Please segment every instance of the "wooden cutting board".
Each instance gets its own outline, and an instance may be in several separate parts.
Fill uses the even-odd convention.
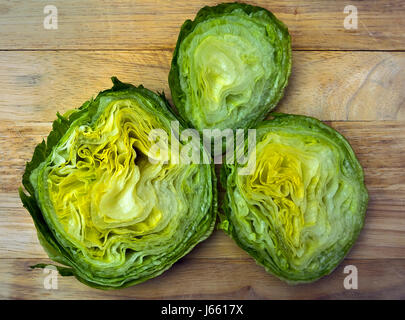
[[[75,279],[58,277],[58,290],[44,289],[46,275],[40,270],[31,270],[28,266],[49,261],[38,242],[31,218],[21,204],[17,194],[26,161],[30,160],[34,148],[50,131],[55,114],[79,106],[90,97],[111,86],[109,78],[114,75],[123,81],[170,93],[167,78],[172,54],[181,24],[186,18],[193,18],[200,7],[218,3],[210,0],[164,1],[128,0],[112,1],[51,1],[58,11],[58,30],[44,29],[44,1],[0,1],[0,298],[12,299],[123,298],[127,299],[150,298],[264,299],[359,298],[405,298],[405,3],[401,1],[293,1],[246,1],[270,9],[289,27],[293,43],[293,70],[286,93],[276,110],[313,116],[325,121],[348,138],[364,167],[366,184],[371,196],[364,229],[358,241],[348,256],[332,274],[313,284],[290,286],[267,273],[220,231],[215,231],[213,235],[161,276],[131,288],[106,292],[86,287]],[[344,267],[354,265],[358,272],[358,289],[346,290]],[[357,29],[345,29],[344,22],[349,13],[343,13],[348,4],[356,6],[358,17]]]

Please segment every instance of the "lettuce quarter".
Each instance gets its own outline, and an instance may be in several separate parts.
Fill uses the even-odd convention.
[[[274,119],[263,122],[256,127],[256,144],[255,153],[251,152],[255,165],[251,175],[238,175],[239,165],[224,165],[221,174],[221,181],[226,190],[220,227],[234,239],[238,245],[246,251],[269,272],[290,283],[302,283],[314,281],[334,270],[350,249],[356,240],[363,226],[368,200],[368,194],[364,182],[363,171],[351,147],[344,137],[332,128],[313,118],[298,115],[274,114]]]
[[[263,120],[267,113],[274,108],[282,96],[291,71],[291,42],[287,27],[270,12],[263,8],[240,3],[226,3],[211,7],[205,7],[200,10],[193,21],[187,19],[181,28],[172,60],[169,81],[173,101],[180,115],[191,126],[201,131],[205,129],[244,129],[254,126],[259,120]]]
[[[62,264],[58,269],[62,275],[71,275],[90,286],[104,289],[126,287],[159,275],[170,267],[212,232],[216,216],[216,191],[215,176],[211,165],[187,164],[172,161],[169,151],[169,162],[157,152],[149,153],[153,141],[149,139],[152,128],[169,133],[171,122],[177,119],[170,113],[166,99],[141,86],[136,87],[113,78],[114,85],[111,89],[101,92],[97,97],[86,102],[79,108],[58,116],[47,139],[36,147],[32,160],[27,165],[22,182],[28,194],[20,188],[20,197],[34,220],[40,242],[52,260]],[[180,150],[183,146],[176,135],[170,135],[169,144],[178,143]],[[44,263],[36,267],[45,267]],[[150,161],[151,154],[155,157]]]

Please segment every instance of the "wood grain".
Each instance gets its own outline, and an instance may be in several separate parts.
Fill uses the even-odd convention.
[[[337,121],[327,121],[348,138],[365,169],[366,181],[371,198],[364,230],[348,258],[358,260],[387,261],[405,258],[405,201],[405,164],[402,153],[405,147],[405,125],[403,107],[403,92],[398,88],[405,82],[400,71],[404,69],[404,53],[368,52],[295,52],[293,73],[290,85],[278,109],[284,112],[300,113],[317,116],[324,120],[337,119]],[[29,259],[33,264],[46,261],[46,255],[38,243],[34,226],[27,212],[21,206],[17,193],[25,162],[30,159],[34,147],[49,132],[56,110],[63,112],[80,104],[98,91],[109,87],[109,75],[117,75],[125,81],[144,84],[154,90],[168,90],[166,79],[171,55],[169,51],[115,52],[4,52],[0,53],[0,65],[5,72],[0,75],[4,90],[0,94],[0,225],[1,238],[0,245],[1,257],[8,263],[17,259],[23,263]],[[217,269],[225,263],[228,269],[237,268],[230,273],[239,272],[240,263],[233,267],[233,260],[243,260],[243,266],[255,267],[254,262],[221,231],[215,231],[212,237],[200,245],[188,256],[183,259],[192,265],[203,263]],[[259,294],[255,290],[242,288],[225,291],[218,286],[218,292],[212,296],[208,292],[199,296],[200,288],[187,295],[190,297],[258,297],[275,298],[266,291]],[[276,287],[283,287],[286,295],[297,298],[303,297],[282,283],[263,273],[259,277],[257,271],[253,271],[245,283],[266,277],[277,283]],[[159,291],[162,297],[182,297],[171,292],[153,289],[147,293],[142,291],[137,297],[151,297]],[[21,288],[30,289],[25,297],[41,298],[43,294],[25,283]],[[68,299],[70,290],[76,290],[75,280],[64,279],[69,291],[57,295]],[[347,297],[340,290],[329,297]],[[168,275],[167,285],[172,288],[176,283]],[[192,266],[187,274],[192,278],[195,271]],[[42,282],[42,272],[36,271],[36,277]],[[362,291],[361,297],[368,297],[370,291]],[[82,288],[81,291],[91,293],[92,289]],[[29,275],[21,270],[21,277]],[[368,121],[353,121],[357,118]],[[10,290],[17,290],[13,284]],[[346,108],[350,99],[351,107]],[[10,297],[18,293],[9,293]]]
[[[2,1],[0,8],[0,49],[91,49],[170,49],[174,47],[181,24],[187,19],[193,19],[198,10],[205,5],[214,5],[223,1],[203,0],[176,1],[154,0],[83,1],[77,0],[66,1],[55,0],[50,3],[46,2],[17,0],[19,1]],[[270,10],[289,27],[295,49],[340,50],[405,50],[405,4],[402,0],[380,1],[349,1],[344,0],[322,1],[317,0],[303,1],[294,0],[280,1],[255,0],[245,2],[264,7]],[[46,4],[56,5],[58,12],[58,30],[46,30],[43,26],[44,15],[43,10]],[[345,30],[343,23],[347,15],[343,12],[346,5],[356,5],[358,12],[358,30]]]
[[[58,289],[54,290],[44,289],[44,281],[45,275],[42,270],[32,270],[28,267],[36,263],[36,259],[3,259],[0,268],[0,276],[3,280],[0,284],[0,298],[25,299],[151,299],[303,299],[405,299],[405,294],[403,289],[405,285],[405,259],[392,259],[389,264],[382,260],[346,260],[331,274],[312,284],[292,286],[287,285],[276,278],[267,274],[263,268],[246,259],[183,259],[176,263],[169,271],[158,277],[133,287],[114,291],[103,291],[86,287],[78,281],[70,277],[58,277]],[[344,278],[348,275],[342,272],[347,265],[353,265],[357,267],[359,280],[357,290],[346,290],[343,285]]]
[[[2,86],[0,93],[0,121],[47,122],[54,120],[56,111],[62,112],[77,107],[100,91],[111,87],[110,77],[114,75],[123,81],[143,85],[153,90],[164,91],[170,98],[170,92],[167,81],[172,53],[168,51],[152,51],[134,51],[58,52],[27,51],[21,52],[0,52],[0,82]],[[276,109],[283,112],[309,115],[325,120],[405,120],[405,52],[300,52],[293,53],[293,70],[284,98]]]
[[[293,42],[293,69],[289,85],[276,111],[309,115],[324,120],[347,137],[365,170],[365,180],[371,196],[364,229],[349,255],[331,275],[309,285],[289,286],[268,274],[229,238],[219,230],[161,276],[134,287],[116,291],[100,291],[86,287],[73,278],[58,278],[59,290],[46,290],[43,285],[44,275],[41,270],[30,270],[29,265],[49,261],[38,241],[32,220],[21,204],[17,194],[25,164],[32,156],[33,148],[48,134],[57,111],[63,112],[78,106],[102,90],[111,87],[110,77],[114,75],[127,82],[142,84],[153,90],[165,91],[170,96],[167,79],[172,53],[181,24],[186,18],[193,18],[200,7],[218,3],[210,0],[168,1],[157,0],[79,1],[51,1],[58,9],[59,30],[44,30],[43,25],[43,9],[47,2],[17,0],[0,2],[0,299],[190,299],[405,299],[405,51],[405,1],[296,1],[246,1],[273,11],[289,28]],[[359,273],[359,290],[345,290],[343,285],[345,265],[356,265]],[[345,30],[343,8],[349,4],[356,5],[359,16],[358,30]]]

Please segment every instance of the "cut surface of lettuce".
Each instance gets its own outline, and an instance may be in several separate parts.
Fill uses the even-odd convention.
[[[316,119],[302,116],[279,114],[274,114],[274,119],[260,123],[256,129],[256,142],[255,167],[251,175],[238,175],[238,165],[226,165],[222,168],[221,181],[226,190],[220,227],[226,232],[261,265],[269,272],[290,283],[301,283],[314,281],[334,270],[355,242],[363,225],[368,199],[368,194],[364,182],[363,171],[351,147],[342,135]]]
[[[204,7],[197,14],[194,21],[188,20],[182,26],[174,53],[169,78],[169,83],[174,103],[180,114],[189,124],[199,130],[205,129],[246,128],[253,126],[257,121],[262,120],[269,111],[274,108],[282,96],[291,71],[291,44],[287,27],[270,12],[262,8],[240,3],[227,3],[211,7]]]
[[[177,119],[170,113],[167,102],[163,95],[158,95],[140,86],[136,87],[113,78],[114,88],[102,92],[93,100],[88,101],[80,108],[67,112],[64,116],[59,115],[47,140],[36,147],[31,163],[27,163],[23,184],[28,194],[20,189],[20,195],[23,203],[33,217],[40,241],[51,259],[67,267],[58,267],[62,274],[73,275],[86,284],[100,288],[119,288],[142,282],[160,274],[191,250],[195,245],[209,236],[212,231],[216,215],[216,192],[215,177],[211,165],[183,164],[170,161],[172,156],[169,145],[169,162],[158,153],[150,162],[150,148],[154,141],[148,138],[152,129],[164,130],[169,137],[169,144],[178,142],[180,150],[183,146],[176,135],[170,136],[170,124]]]

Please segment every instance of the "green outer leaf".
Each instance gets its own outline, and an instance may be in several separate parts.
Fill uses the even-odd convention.
[[[174,104],[178,111],[178,117],[181,117],[188,126],[194,127],[201,132],[203,128],[197,127],[191,120],[185,109],[186,97],[186,93],[182,90],[180,82],[180,70],[178,62],[180,47],[183,41],[188,35],[194,31],[198,24],[212,18],[224,16],[237,9],[241,9],[247,14],[253,14],[259,12],[263,12],[268,18],[271,24],[276,25],[280,33],[283,41],[287,44],[284,52],[285,56],[281,67],[285,73],[285,82],[281,87],[278,93],[268,105],[262,106],[262,109],[256,118],[242,123],[236,123],[232,129],[241,128],[249,128],[254,126],[259,122],[265,119],[266,115],[273,109],[274,109],[279,101],[283,97],[284,89],[288,83],[288,79],[291,73],[291,61],[292,57],[291,40],[287,27],[269,11],[263,8],[242,3],[234,3],[223,3],[216,6],[206,6],[199,10],[194,20],[195,21],[187,20],[182,25],[173,55],[168,80],[171,93]]]
[[[259,142],[261,137],[269,130],[277,130],[277,128],[287,128],[292,131],[304,128],[308,129],[320,136],[325,136],[337,143],[345,155],[345,161],[350,162],[343,166],[343,170],[347,170],[347,173],[354,174],[360,186],[360,205],[358,214],[361,218],[361,224],[355,229],[353,238],[345,245],[340,253],[339,260],[330,268],[319,273],[315,276],[304,279],[288,277],[270,261],[254,248],[247,246],[232,224],[233,206],[229,194],[235,187],[234,178],[237,173],[238,165],[223,165],[220,174],[221,186],[227,190],[219,214],[220,224],[217,226],[230,236],[237,244],[241,248],[254,258],[257,264],[263,266],[267,271],[290,284],[309,283],[317,280],[322,277],[331,273],[338,266],[348,253],[358,237],[363,226],[368,203],[368,194],[367,189],[364,183],[364,175],[363,170],[352,148],[347,140],[340,133],[316,119],[311,117],[278,113],[271,113],[274,119],[265,121],[257,125],[257,142]],[[247,140],[245,146],[247,151]]]
[[[50,258],[54,261],[62,264],[68,267],[55,266],[62,276],[69,276],[73,275],[80,281],[89,286],[100,289],[116,289],[131,286],[145,281],[161,274],[168,269],[179,259],[192,250],[194,246],[209,237],[213,230],[215,224],[217,212],[217,187],[214,165],[210,165],[212,192],[212,202],[209,210],[206,215],[205,219],[208,223],[204,233],[195,232],[193,238],[190,239],[191,244],[182,251],[177,257],[160,269],[155,272],[131,281],[125,281],[125,277],[120,283],[104,283],[99,279],[93,278],[77,264],[70,252],[65,249],[55,235],[55,231],[49,226],[44,217],[35,197],[35,189],[30,180],[30,177],[33,173],[48,157],[53,149],[76,121],[82,121],[85,114],[84,120],[88,121],[96,115],[97,111],[98,103],[92,103],[97,101],[102,97],[108,95],[115,95],[119,96],[134,92],[140,93],[154,103],[154,108],[170,121],[179,121],[181,131],[184,127],[183,121],[175,118],[172,112],[168,101],[163,92],[158,95],[140,85],[138,87],[119,81],[116,77],[112,77],[113,88],[100,92],[97,97],[86,102],[78,109],[69,111],[64,115],[57,114],[57,118],[53,123],[52,129],[47,139],[36,146],[31,162],[27,162],[25,171],[22,179],[22,183],[28,194],[25,193],[21,187],[19,193],[23,205],[30,214],[33,220],[37,231],[38,239]],[[31,268],[44,268],[48,264],[37,264]],[[200,150],[204,153],[202,145]]]

